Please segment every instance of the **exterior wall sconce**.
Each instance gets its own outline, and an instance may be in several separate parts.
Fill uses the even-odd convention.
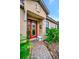
[[[41,24],[39,28],[42,29],[42,25]]]

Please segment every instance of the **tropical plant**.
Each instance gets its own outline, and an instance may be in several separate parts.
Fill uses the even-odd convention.
[[[24,43],[20,43],[20,59],[29,59],[31,54],[30,51],[31,46],[32,47],[31,41],[30,43],[29,39],[26,38],[22,35],[20,35],[20,40],[26,40],[26,42]]]
[[[52,44],[52,42],[58,42],[59,40],[59,30],[56,28],[50,28],[52,29],[48,29],[48,32],[46,36],[48,37],[44,40],[46,41],[50,44]]]

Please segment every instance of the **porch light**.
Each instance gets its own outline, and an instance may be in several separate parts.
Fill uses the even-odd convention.
[[[40,29],[42,29],[42,25],[40,25]]]

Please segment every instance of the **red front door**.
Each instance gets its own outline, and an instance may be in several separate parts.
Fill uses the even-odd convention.
[[[29,35],[30,39],[38,37],[37,36],[37,22],[32,20],[28,20],[27,25],[27,31],[29,31]]]

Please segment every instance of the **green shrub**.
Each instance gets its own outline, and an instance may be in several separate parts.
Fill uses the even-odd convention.
[[[31,54],[30,53],[30,49],[32,46],[31,42],[30,42],[28,38],[27,40],[24,36],[20,35],[20,40],[26,40],[26,42],[24,43],[20,43],[20,59],[29,59]]]
[[[27,38],[21,34],[20,35],[20,40],[25,40]]]
[[[48,37],[44,40],[46,41],[50,44],[52,44],[52,42],[59,42],[59,30],[56,28],[51,28],[52,29],[49,29],[47,34],[45,35]]]

